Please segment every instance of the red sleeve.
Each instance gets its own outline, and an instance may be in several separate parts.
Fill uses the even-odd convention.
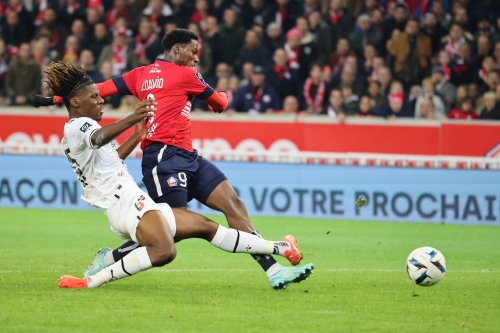
[[[103,98],[114,95],[118,94],[119,92],[112,79],[111,80],[104,81],[106,82],[96,84],[97,87],[99,91],[99,95]]]
[[[228,101],[227,94],[223,92],[219,92],[217,93],[213,93],[209,98],[205,100],[205,104],[206,103],[214,109],[214,111],[225,111],[228,106]]]

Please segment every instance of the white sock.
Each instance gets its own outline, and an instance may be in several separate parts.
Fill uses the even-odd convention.
[[[275,254],[283,256],[285,250],[290,248],[290,243],[283,241],[275,242],[266,240],[251,234],[233,229],[229,229],[219,225],[216,234],[210,243],[215,246],[227,252],[257,254],[266,254],[268,255]]]
[[[108,282],[130,276],[147,269],[151,268],[152,266],[146,247],[141,247],[134,250],[124,257],[124,258],[108,267],[105,268],[93,276],[88,277],[88,284],[89,288],[97,287]]]

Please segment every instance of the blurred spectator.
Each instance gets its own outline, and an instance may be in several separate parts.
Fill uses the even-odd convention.
[[[466,85],[462,85],[457,87],[456,101],[453,106],[457,106],[460,102],[462,100],[467,97],[469,97],[467,90],[467,86]]]
[[[251,114],[264,113],[272,113],[280,108],[279,98],[274,88],[270,85],[265,83],[265,77],[263,68],[260,66],[255,66],[251,79],[251,84],[239,88],[235,95],[233,100],[229,107],[229,109],[239,112],[247,112]]]
[[[270,57],[266,48],[262,44],[261,40],[258,35],[254,30],[247,30],[245,37],[245,41],[244,45],[240,49],[238,55],[238,60],[240,64],[247,62],[251,62],[256,66],[267,67],[270,62]]]
[[[33,32],[33,28],[32,21],[33,21],[31,13],[29,13],[25,5],[22,0],[9,0],[3,2],[7,4],[6,5],[2,14],[8,18],[9,13],[16,12],[19,22],[24,25],[27,34],[28,40],[32,36]]]
[[[264,37],[264,42],[270,54],[274,54],[274,51],[278,48],[282,48],[284,44],[284,40],[280,26],[276,23],[275,22],[271,22],[267,27],[266,29],[266,33]]]
[[[477,77],[478,69],[474,63],[471,58],[471,49],[469,43],[465,43],[460,45],[458,53],[454,58],[452,62],[453,75],[451,81],[456,85],[466,84],[474,81]]]
[[[332,50],[332,46],[329,27],[322,19],[320,11],[313,11],[308,14],[308,20],[309,30],[313,35],[318,48],[318,52],[317,61],[320,65],[324,66],[327,62],[330,54]]]
[[[28,43],[22,43],[19,48],[19,55],[10,64],[7,71],[6,78],[5,87],[7,95],[11,100],[11,104],[16,105],[27,105],[27,99],[40,92],[41,84],[41,66],[32,58],[30,46]]]
[[[476,113],[479,115],[484,107],[484,101],[482,95],[481,97],[481,92],[477,83],[471,82],[467,87],[467,96],[471,97],[472,99],[475,103],[476,108],[475,109]]]
[[[264,24],[267,25],[272,22],[275,22],[279,24],[284,34],[285,34],[295,25],[295,21],[298,16],[302,14],[303,10],[300,3],[296,1],[284,0],[277,0],[271,3],[271,7],[269,11],[266,15],[264,19]]]
[[[404,3],[397,3],[389,15],[384,22],[383,39],[382,44],[385,45],[388,40],[393,36],[393,32],[397,29],[400,33],[405,30],[406,23],[408,15],[407,8]]]
[[[321,12],[321,7],[322,5],[321,0],[304,0],[303,10],[303,14],[306,15],[308,15],[312,13],[313,12],[317,12],[317,13]]]
[[[485,106],[480,114],[479,119],[488,120],[500,120],[500,106],[498,102],[497,101],[496,96],[494,92],[488,92],[483,95],[484,103]]]
[[[313,34],[309,31],[308,22],[306,18],[301,16],[296,19],[296,27],[299,31],[301,35],[301,41],[300,39],[301,48],[301,52],[304,52],[308,57],[311,62],[309,65],[317,59],[318,51],[317,52],[318,47]]]
[[[369,84],[368,89],[368,93],[370,97],[373,101],[373,107],[375,108],[379,108],[383,106],[386,102],[386,98],[381,92],[381,87],[380,82],[376,81],[371,81]]]
[[[106,19],[106,24],[108,27],[112,27],[115,25],[117,17],[123,17],[127,22],[129,25],[133,20],[132,18],[133,16],[129,9],[127,4],[127,0],[114,0],[114,4],[111,10],[107,12]]]
[[[5,87],[5,83],[8,67],[8,54],[6,48],[5,42],[0,37],[0,106],[1,104],[2,106],[5,101],[6,94]]]
[[[71,31],[72,35],[76,37],[79,48],[78,51],[88,46],[88,37],[85,32],[85,25],[84,21],[78,19],[72,22]]]
[[[116,34],[111,44],[104,47],[99,57],[98,62],[98,67],[100,67],[104,61],[111,61],[112,65],[112,75],[115,76],[121,75],[135,68],[139,65],[133,49],[128,47],[127,41],[128,37],[126,35],[127,32],[125,28],[121,28],[116,31]]]
[[[364,52],[364,47],[369,44],[374,46],[376,50],[379,49],[382,41],[382,36],[375,30],[371,28],[371,17],[367,14],[361,14],[357,19],[357,28],[355,32],[350,33],[349,38],[350,45],[352,49],[356,52],[359,57],[363,56]]]
[[[104,80],[103,76],[97,67],[94,66],[95,60],[93,54],[90,50],[83,50],[80,54],[80,63],[83,67],[87,75],[92,78],[92,79],[95,83],[99,83],[104,82]]]
[[[86,19],[86,11],[85,7],[80,0],[66,0],[66,2],[61,5],[57,14],[57,20],[59,24],[63,25],[66,31],[69,31],[71,27],[73,21],[77,19],[84,20]]]
[[[140,21],[138,33],[134,38],[131,43],[131,48],[133,49],[138,61],[140,66],[147,65],[155,61],[151,57],[155,58],[159,51],[157,46],[155,42],[158,40],[156,35],[154,33],[154,27],[146,18]]]
[[[33,42],[32,43],[32,50],[33,48],[32,54],[34,59],[42,68],[50,63],[51,60],[48,51],[48,46],[49,44],[47,39],[46,38],[42,38],[38,40]]]
[[[204,40],[201,36],[198,24],[192,22],[188,26],[188,30],[189,30],[200,36],[198,40],[198,59],[199,57],[198,70],[202,76],[208,76],[212,71],[212,51],[209,43]]]
[[[404,102],[404,94],[399,92],[398,93],[394,93],[389,96],[389,103],[385,105],[380,108],[372,110],[374,116],[381,116],[390,119],[398,118],[403,117],[413,117],[415,113],[411,109],[408,104]]]
[[[480,59],[482,59],[485,57],[489,56],[491,53],[492,46],[489,38],[485,36],[479,36],[477,39],[477,43],[476,47],[477,47],[476,57]]]
[[[445,28],[438,21],[435,13],[429,11],[425,13],[424,18],[421,29],[422,33],[429,37],[430,41],[431,39],[432,54],[437,54],[441,48],[441,41],[444,36],[446,36],[447,32]]]
[[[56,11],[51,8],[47,8],[44,13],[44,17],[42,25],[39,28],[37,34],[38,37],[48,37],[50,44],[50,50],[57,50],[60,56],[64,50],[64,44],[66,40],[67,33],[65,32],[70,30],[62,26],[56,21]]]
[[[381,69],[385,67],[385,63],[383,58],[378,56],[373,58],[370,62],[369,58],[366,58],[365,65],[365,73],[367,77],[369,82],[374,81],[378,81],[378,74],[380,70]],[[370,69],[370,65],[371,67],[371,71],[369,71]]]
[[[225,50],[224,40],[220,34],[218,25],[217,18],[213,16],[209,16],[205,21],[203,29],[203,36],[205,40],[209,45],[211,50],[211,57],[212,67],[215,68],[219,63],[223,62]],[[213,71],[209,74],[213,76]]]
[[[431,73],[432,73],[431,78],[435,86],[436,93],[440,95],[443,99],[445,106],[446,113],[448,113],[456,98],[457,88],[449,81],[441,67],[437,66],[433,66]]]
[[[105,24],[101,22],[94,25],[94,35],[92,39],[89,44],[88,49],[92,51],[95,59],[99,59],[100,56],[103,49],[111,43],[111,41],[108,36],[108,32]]]
[[[337,84],[336,80],[332,81],[332,85],[335,86],[346,87],[350,87],[355,95],[360,95],[364,91],[364,87],[363,82],[356,81],[357,70],[355,66],[349,65],[346,64],[343,68],[340,75],[340,80]]]
[[[492,71],[487,74],[486,81],[487,85],[485,90],[484,88],[484,91],[491,91],[495,92],[498,85],[499,85],[500,81],[500,77],[498,72],[496,71]]]
[[[399,79],[402,80],[407,88],[419,81],[429,64],[429,58],[431,54],[431,50],[430,39],[418,31],[418,21],[411,19],[406,23],[405,31],[393,39],[391,41],[387,48],[389,52],[394,58],[395,66],[395,72]]]
[[[415,85],[411,87],[408,99],[409,104],[410,102],[410,107],[414,110],[416,110],[416,104],[418,99],[424,97],[424,92],[421,86],[417,85]]]
[[[451,80],[452,76],[451,62],[451,58],[449,54],[444,50],[441,50],[438,55],[438,64],[441,68],[446,76],[448,80]]]
[[[330,117],[338,117],[340,122],[341,121],[345,120],[345,111],[344,107],[342,94],[340,90],[338,89],[332,89],[329,95],[328,104],[325,108],[324,108],[322,113],[327,115]]]
[[[365,76],[371,79],[373,79],[371,77],[374,71],[374,64],[375,60],[377,57],[377,52],[374,46],[370,44],[366,44],[363,49],[363,55],[364,63],[363,67],[364,75]],[[378,66],[383,66],[383,62]]]
[[[445,42],[444,48],[452,57],[458,55],[459,49],[461,45],[467,43],[466,39],[464,36],[464,32],[462,27],[457,23],[453,23],[449,31],[449,35],[443,38],[444,44]]]
[[[360,100],[358,109],[354,115],[357,117],[368,117],[373,116],[372,111],[372,105],[373,101],[369,96],[365,95],[363,95]]]
[[[354,93],[353,92],[352,87],[347,85],[343,85],[345,86],[341,86],[341,91],[343,99],[343,104],[345,112],[346,113],[344,114],[349,116],[354,115],[358,108],[359,102],[359,96]]]
[[[309,78],[305,82],[303,86],[303,95],[305,103],[305,112],[312,114],[317,114],[321,112],[323,108],[325,93],[329,90],[325,81],[322,76],[322,72],[321,68],[318,64],[314,64],[311,66]]]
[[[246,29],[250,29],[253,24],[257,24],[264,25],[264,18],[270,10],[269,6],[267,6],[263,0],[252,0],[247,2],[247,8],[240,13],[240,18],[242,22]],[[279,26],[281,25],[275,23]]]
[[[435,14],[438,21],[445,29],[449,29],[451,15],[447,14],[445,7],[443,3],[443,0],[433,0],[431,6],[431,11]]]
[[[78,62],[78,41],[77,37],[71,35],[67,37],[65,45],[65,49],[62,57],[62,61],[65,62],[70,62],[73,64],[77,64]]]
[[[296,114],[300,112],[298,99],[294,96],[290,95],[286,97],[285,98],[282,104],[283,106],[282,110],[277,113],[284,114]]]
[[[223,22],[220,26],[220,34],[224,41],[225,49],[223,61],[229,64],[233,64],[237,61],[238,53],[242,46],[245,39],[245,30],[239,21],[237,21],[237,16],[236,12],[232,9],[225,9],[223,17]]]
[[[416,111],[415,117],[419,118],[418,117],[426,119],[437,119],[436,115],[434,111],[435,107],[434,106],[433,100],[429,98],[423,98],[417,110]]]
[[[2,37],[4,41],[8,48],[15,46],[19,47],[21,43],[25,43],[29,41],[29,36],[25,24],[19,21],[19,16],[16,11],[9,11],[6,16],[6,24],[5,28],[1,30]]]
[[[299,73],[299,81],[302,82],[308,77],[309,73],[309,67],[313,61],[315,54],[313,54],[312,50],[308,49],[308,46],[301,46],[301,40],[302,36],[300,32],[297,28],[292,28],[286,35],[287,42],[285,43],[284,48],[287,54],[288,63],[290,67],[294,69],[298,69]]]
[[[500,41],[496,43],[495,42],[493,53],[494,60],[495,64],[494,67],[495,70],[500,71]]]
[[[333,73],[334,77],[344,67],[345,61],[348,56],[354,55],[354,52],[350,48],[349,41],[345,38],[340,38],[337,42],[335,52],[332,52],[329,58],[329,63],[332,68]]]
[[[415,117],[420,117],[419,111],[420,109],[420,104],[423,99],[431,99],[433,103],[435,115],[439,118],[444,118],[446,113],[445,112],[445,106],[443,100],[435,92],[435,88],[433,82],[431,78],[427,78],[422,81],[422,87],[424,94],[424,96],[417,98],[415,109]]]
[[[205,23],[205,20],[209,17],[210,13],[209,12],[209,8],[207,0],[196,0],[195,3],[195,11],[192,13],[190,21],[198,25],[203,27]]]
[[[254,64],[249,62],[245,63],[244,62],[242,69],[242,78],[240,82],[239,81],[239,86],[245,86],[250,84],[251,77],[253,74],[254,68]]]
[[[191,14],[191,10],[188,5],[187,5],[185,0],[170,0],[170,7],[172,11],[172,15],[170,19],[173,19],[175,23],[178,27],[185,28],[186,28],[188,22]],[[164,32],[167,33],[167,31]]]
[[[330,34],[332,45],[336,45],[339,38],[348,38],[349,33],[353,30],[354,26],[354,19],[348,11],[344,8],[342,8],[342,0],[329,0],[329,7],[328,11],[324,16],[324,21],[328,23],[330,27]]]
[[[231,69],[229,65],[223,62],[217,65],[215,69],[215,76],[210,77],[210,75],[206,80],[206,81],[210,86],[214,87],[221,78],[225,78],[229,79],[229,78],[231,74]],[[253,66],[251,71],[252,72],[253,70]]]
[[[392,81],[392,75],[390,69],[386,67],[383,67],[378,70],[377,75],[377,80],[380,84],[380,89],[382,96],[387,97],[389,93],[390,86]]]
[[[478,117],[477,113],[474,110],[474,104],[471,98],[470,97],[466,97],[462,99],[462,100],[458,102],[458,107],[453,109],[448,113],[447,117],[450,119],[477,119]]]
[[[500,85],[498,85],[496,90],[495,93],[497,97],[497,101],[499,101],[500,103]]]
[[[154,24],[158,32],[160,31],[162,27],[166,24],[169,17],[173,15],[173,12],[170,6],[162,0],[149,0],[146,8],[142,11],[142,15],[148,19],[150,23]]]
[[[372,22],[372,26],[374,30],[375,30],[380,34],[382,35],[382,44],[385,44],[384,33],[384,17],[383,12],[378,8],[376,8],[371,10],[368,14],[369,14]]]
[[[280,100],[280,104],[283,103],[284,98],[289,95],[297,94],[298,74],[298,70],[289,67],[287,61],[286,51],[282,48],[278,48],[274,53],[273,58],[273,66],[267,71],[266,76],[266,82],[270,83],[275,88]]]

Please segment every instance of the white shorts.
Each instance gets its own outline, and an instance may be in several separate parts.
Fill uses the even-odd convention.
[[[171,229],[173,236],[175,235],[176,225],[174,214],[170,206],[166,204],[156,204],[147,194],[135,185],[126,185],[115,193],[119,198],[115,205],[103,211],[107,217],[112,231],[121,238],[131,240],[137,243],[136,230],[140,220],[146,212],[154,210],[160,210],[165,217]]]

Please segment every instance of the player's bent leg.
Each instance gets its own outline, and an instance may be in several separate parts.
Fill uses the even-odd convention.
[[[209,207],[215,209],[224,213],[230,227],[236,229],[249,232],[259,237],[263,238],[256,230],[249,217],[245,206],[241,199],[237,195],[228,180],[223,180],[210,194],[205,203]],[[280,271],[283,266],[276,261],[272,256],[266,255],[251,255],[253,257],[266,273],[268,279],[275,274]]]
[[[269,241],[246,232],[226,228],[203,216],[188,210],[173,208],[172,210],[175,217],[176,225],[175,242],[190,238],[199,238],[207,240],[214,246],[227,252],[270,255],[274,254],[282,256],[288,259],[293,265],[297,265],[303,257],[297,247],[297,243],[294,237],[290,235],[286,236],[283,241]]]
[[[152,210],[145,213],[139,222],[135,234],[136,238],[141,247],[137,248],[132,251],[119,261],[86,278],[80,279],[68,276],[63,276],[59,282],[59,287],[64,288],[78,288],[97,287],[103,284],[119,279],[131,276],[141,271],[146,270],[154,266],[156,267],[165,265],[172,261],[176,255],[176,251],[171,231],[167,221],[161,212],[157,210]]]

